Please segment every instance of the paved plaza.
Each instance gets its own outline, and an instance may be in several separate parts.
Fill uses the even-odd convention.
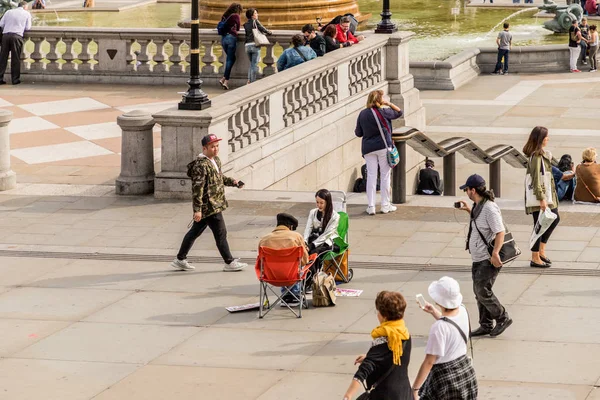
[[[191,204],[186,201],[158,201],[149,196],[116,197],[113,184],[119,170],[120,135],[115,118],[129,109],[145,107],[150,111],[179,101],[178,88],[104,87],[24,84],[1,92],[2,105],[16,113],[11,128],[12,162],[20,183],[16,189],[0,193],[0,399],[16,400],[197,399],[341,399],[352,377],[356,355],[368,351],[371,330],[377,325],[373,300],[380,290],[400,290],[409,302],[405,321],[414,339],[409,373],[413,380],[422,360],[431,318],[417,308],[415,294],[426,294],[428,283],[446,274],[458,279],[473,320],[477,314],[471,287],[469,254],[463,249],[468,216],[451,208],[455,197],[413,197],[394,214],[369,217],[364,212],[365,196],[357,193],[349,196],[351,266],[356,277],[344,287],[364,290],[359,298],[339,298],[335,308],[308,309],[300,320],[279,308],[260,321],[255,312],[229,314],[224,307],[258,301],[258,283],[252,267],[237,273],[224,273],[210,232],[198,240],[189,258],[197,266],[194,272],[174,272],[169,266],[191,219]],[[600,400],[600,327],[596,315],[600,293],[600,217],[597,206],[561,205],[561,223],[550,241],[548,254],[555,266],[545,271],[529,269],[527,254],[504,268],[496,283],[497,294],[515,322],[501,337],[475,340],[475,366],[480,384],[480,399]],[[437,140],[466,134],[483,148],[501,142],[521,147],[534,124],[549,126],[553,153],[571,152],[576,161],[585,146],[600,146],[600,78],[584,74],[482,76],[457,91],[420,92],[427,111],[428,135]],[[304,223],[313,202],[313,193],[235,190],[228,192],[230,207],[225,213],[233,253],[253,265],[258,239],[272,229],[277,212],[290,212]],[[503,166],[505,197],[499,202],[507,223],[524,250],[532,227],[519,199],[524,171]],[[486,167],[458,159],[459,176],[475,171],[487,176]],[[75,145],[109,153],[85,153],[71,147]],[[155,149],[161,145],[156,133]]]

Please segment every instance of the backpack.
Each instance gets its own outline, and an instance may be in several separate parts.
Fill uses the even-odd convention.
[[[222,36],[226,36],[229,32],[230,31],[225,28],[227,28],[226,24],[231,15],[226,18],[227,19],[222,19],[217,25],[217,30],[218,34]]]
[[[312,303],[314,307],[320,307],[335,306],[336,300],[336,293],[335,295],[336,287],[335,279],[331,274],[327,274],[323,272],[320,272],[314,276],[312,284],[313,286]]]
[[[187,164],[187,175],[189,178],[193,178],[193,173],[194,167],[198,161],[198,157],[191,162]]]
[[[366,192],[367,176],[367,168],[365,163],[361,168],[361,173],[362,177],[361,178],[357,178],[354,184],[353,191],[353,192],[357,193],[361,193]],[[378,173],[376,191],[380,191],[380,171],[378,166]]]

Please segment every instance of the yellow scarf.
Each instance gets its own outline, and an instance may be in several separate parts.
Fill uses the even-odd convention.
[[[407,340],[411,337],[405,325],[405,321],[401,319],[402,320],[386,321],[372,331],[370,336],[374,339],[381,337],[388,337],[388,347],[393,353],[393,363],[400,366],[400,360],[403,353],[402,340]]]

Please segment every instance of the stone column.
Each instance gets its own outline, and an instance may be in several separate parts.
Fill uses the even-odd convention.
[[[16,187],[16,174],[10,169],[10,144],[8,126],[13,116],[12,112],[6,110],[0,109],[0,191],[12,189]]]
[[[121,172],[116,181],[116,194],[121,195],[137,195],[153,193],[154,189],[154,180],[155,176],[154,167],[153,142],[153,128],[155,124],[154,120],[151,115],[139,110],[134,110],[117,118],[117,122],[122,130]]]

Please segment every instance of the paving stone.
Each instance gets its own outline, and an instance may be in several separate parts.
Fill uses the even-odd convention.
[[[265,329],[261,330],[240,328],[232,329],[210,327],[204,329],[181,345],[174,348],[153,362],[153,364],[221,367],[230,368],[234,359],[236,368],[255,368],[260,365],[260,369],[273,370],[294,370],[297,366],[329,343],[339,334],[335,333],[313,332],[308,331],[298,332]]]
[[[512,381],[516,382],[522,381],[525,376],[528,382],[553,384],[580,385],[593,385],[598,379],[600,368],[600,344],[559,343],[541,342],[536,339],[535,341],[497,340],[492,339],[480,340],[474,345],[476,357],[475,367],[480,378],[486,380]],[[555,367],[560,359],[560,368]],[[515,325],[508,329],[516,329]]]
[[[584,385],[565,385],[539,384],[527,382],[508,382],[504,381],[478,380],[479,390],[479,397],[483,399],[496,400],[512,399],[545,400],[589,400],[594,398],[587,397],[592,390],[592,387]]]
[[[139,325],[78,322],[49,337],[38,342],[13,356],[20,358],[47,359],[140,364],[147,363],[181,343],[199,331],[202,328],[190,327]]]
[[[95,311],[100,309],[128,295],[129,292],[121,291],[74,289],[23,288],[17,288],[4,293],[0,297],[0,318],[14,318],[18,319],[76,321]]]
[[[353,374],[316,373],[306,372],[291,372],[282,379],[263,394],[256,400],[278,400],[282,399],[297,400],[306,399],[307,394],[305,389],[308,381],[312,387],[317,388],[316,393],[312,395],[324,399],[335,399],[342,398],[351,382]]]
[[[521,296],[516,304],[523,305],[566,307],[590,307],[595,308],[600,307],[597,300],[600,295],[600,277],[551,276],[540,276]]]
[[[49,400],[73,400],[90,399],[107,388],[118,382],[136,370],[139,366],[132,364],[65,361],[49,360],[0,359],[0,374],[3,378],[2,391],[6,399],[17,400],[29,400],[42,397]]]
[[[3,333],[3,339],[0,343],[0,357],[6,357],[62,329],[70,324],[70,322],[58,321],[35,321],[12,319],[8,320],[0,319],[0,329]]]
[[[196,400],[200,398],[238,399],[255,399],[288,374],[282,371],[255,369],[225,368],[209,368],[182,366],[146,365],[94,398],[95,400],[132,399],[161,400],[169,398],[175,398],[179,400]]]
[[[0,274],[2,278],[0,283],[4,286],[9,286],[24,285],[50,272],[70,264],[74,260],[56,259],[35,259],[23,257],[0,257]]]

